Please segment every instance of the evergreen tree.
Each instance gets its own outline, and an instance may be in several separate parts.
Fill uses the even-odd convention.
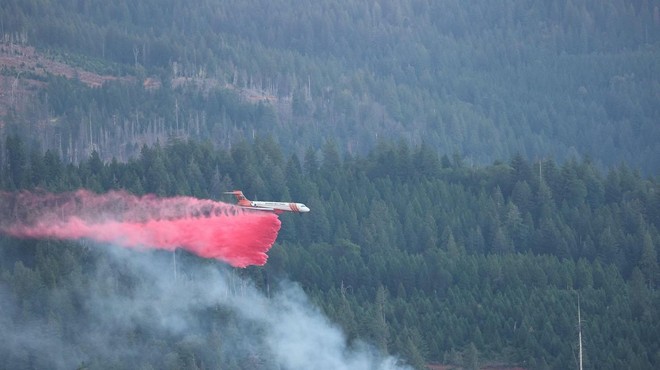
[[[640,270],[644,276],[648,289],[654,289],[658,284],[658,280],[660,277],[660,269],[658,266],[656,248],[649,232],[647,231],[643,237],[641,256],[639,263]]]

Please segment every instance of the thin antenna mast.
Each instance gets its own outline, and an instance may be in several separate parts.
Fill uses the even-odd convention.
[[[579,292],[578,295],[578,323],[579,343],[579,370],[583,370],[583,360],[582,343],[581,324],[581,320],[580,305]]]

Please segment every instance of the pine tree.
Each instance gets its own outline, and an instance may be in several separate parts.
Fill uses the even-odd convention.
[[[652,290],[658,286],[658,279],[660,279],[660,269],[658,266],[656,249],[651,236],[647,230],[643,237],[642,251],[639,263],[639,268],[645,279],[648,288]]]

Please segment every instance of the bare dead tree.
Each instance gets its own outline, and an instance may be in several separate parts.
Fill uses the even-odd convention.
[[[140,51],[140,50],[136,44],[133,48],[134,61],[135,67],[136,69],[138,66],[138,58]]]

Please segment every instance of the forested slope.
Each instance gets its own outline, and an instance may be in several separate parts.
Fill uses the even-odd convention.
[[[526,368],[570,368],[575,366],[577,298],[581,300],[587,368],[656,368],[660,362],[658,311],[660,304],[657,248],[660,238],[660,187],[656,180],[622,165],[602,175],[589,161],[568,161],[560,166],[550,160],[532,164],[520,156],[484,167],[467,167],[460,157],[440,157],[428,146],[409,147],[404,143],[381,143],[366,156],[341,158],[336,144],[329,142],[323,145],[321,158],[310,147],[303,157],[283,154],[273,139],[257,137],[254,143],[239,141],[229,150],[217,150],[207,145],[176,141],[141,150],[139,157],[126,163],[103,163],[96,152],[78,165],[64,163],[54,152],[29,152],[21,139],[12,136],[3,143],[0,184],[4,190],[37,189],[63,191],[84,187],[99,192],[123,188],[137,194],[154,193],[162,196],[184,194],[219,200],[223,191],[240,186],[249,197],[303,201],[313,210],[306,215],[281,215],[282,229],[266,266],[237,271],[268,292],[285,279],[296,281],[333,321],[339,323],[355,346],[360,338],[387,352],[399,355],[418,368],[429,362],[442,362],[469,367],[495,362],[517,364]],[[235,316],[223,309],[200,310],[189,319],[205,323],[187,335],[173,332],[163,336],[149,326],[127,326],[103,334],[96,331],[86,290],[99,284],[109,296],[125,297],[128,306],[143,299],[135,293],[150,279],[134,268],[115,266],[103,250],[116,247],[65,242],[3,239],[0,257],[4,309],[15,322],[40,322],[45,333],[62,343],[77,343],[81,331],[101,335],[103,343],[127,343],[111,356],[87,343],[78,348],[87,363],[126,366],[127,362],[162,367],[184,367],[271,368],[262,342],[248,345]],[[39,349],[28,346],[2,354],[18,367],[44,360]],[[194,282],[198,270],[210,262],[183,255],[179,273]],[[144,356],[123,352],[124,347],[142,349]],[[149,253],[147,259],[164,260],[161,253]],[[234,351],[230,343],[244,343]]]
[[[257,131],[270,133],[288,151],[322,144],[322,137],[335,137],[341,151],[364,154],[381,138],[404,138],[410,145],[429,144],[441,153],[459,153],[469,161],[482,164],[521,153],[525,159],[552,158],[561,162],[567,158],[589,155],[600,168],[624,162],[649,174],[660,168],[659,52],[660,2],[627,0],[511,1],[496,4],[486,0],[459,1],[393,0],[370,2],[347,0],[304,2],[286,0],[196,1],[194,5],[178,0],[117,1],[113,2],[3,0],[0,14],[5,40],[34,46],[83,69],[135,77],[135,86],[103,86],[104,93],[131,96],[131,106],[99,97],[97,92],[48,81],[49,91],[18,105],[27,111],[12,111],[4,120],[24,128],[54,129],[54,133],[41,138],[42,146],[62,150],[62,157],[78,160],[96,148],[108,160],[115,146],[104,141],[129,140],[140,146],[158,136],[211,137],[221,146]],[[214,110],[215,98],[223,89],[255,97],[264,102],[266,113],[237,117]],[[8,85],[32,78],[30,72],[17,69],[3,69]],[[80,97],[59,108],[53,97],[73,94]],[[157,93],[144,90],[148,78],[163,82]]]
[[[418,369],[435,362],[470,368],[497,363],[533,369],[576,367],[577,298],[582,308],[586,368],[654,369],[660,367],[658,247],[660,236],[660,138],[660,0],[487,1],[477,0],[292,1],[288,0],[194,1],[160,0],[96,2],[84,0],[4,0],[0,2],[0,190],[9,192],[125,189],[134,194],[185,195],[230,201],[221,193],[239,187],[250,198],[303,201],[313,210],[304,216],[281,215],[282,228],[266,266],[236,270],[180,252],[170,281],[171,254],[132,251],[81,241],[19,240],[0,235],[0,328],[0,357],[8,368],[296,368],[269,349],[274,336],[287,334],[243,316],[252,312],[208,298],[224,297],[236,305],[257,284],[258,307],[275,314],[257,316],[257,320],[280,320],[289,281],[295,282],[348,337],[349,349],[338,351],[362,361],[363,339],[379,352],[397,355]],[[342,337],[320,318],[318,342]],[[227,287],[224,292],[213,282],[218,270]],[[304,315],[316,312],[305,303]]]

